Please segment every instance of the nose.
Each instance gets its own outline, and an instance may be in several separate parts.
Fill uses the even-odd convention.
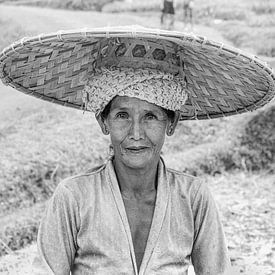
[[[141,121],[140,121],[136,119],[134,119],[131,124],[129,136],[133,139],[136,140],[144,139],[144,128]]]

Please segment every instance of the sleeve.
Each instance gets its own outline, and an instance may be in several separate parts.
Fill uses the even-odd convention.
[[[191,255],[192,261],[196,275],[216,275],[227,274],[230,270],[230,261],[224,234],[217,207],[211,194],[205,183],[201,183],[194,197],[192,208],[194,215],[194,241]]]
[[[38,259],[35,260],[36,266],[36,271],[39,270],[39,274],[48,274],[69,275],[74,259],[77,248],[77,235],[79,220],[78,215],[78,205],[71,191],[63,184],[59,184],[48,204],[45,214],[41,221],[38,233],[37,241],[38,251]],[[37,267],[39,264],[39,269]]]

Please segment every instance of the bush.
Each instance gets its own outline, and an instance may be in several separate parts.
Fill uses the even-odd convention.
[[[234,156],[236,164],[242,162],[246,169],[254,171],[263,169],[271,172],[275,172],[275,109],[275,105],[258,112],[248,121],[240,135],[239,139],[237,143],[238,147],[238,153]]]
[[[1,214],[12,212],[16,209],[24,207],[30,207],[36,203],[45,201],[51,196],[62,174],[65,178],[66,173],[66,169],[58,171],[53,166],[43,165],[40,163],[28,163],[30,164],[15,168],[10,176],[5,177],[5,182],[1,180],[0,183],[0,190]]]
[[[225,171],[231,170],[237,168],[232,158],[233,156],[232,148],[231,143],[221,139],[218,141],[199,145],[184,152],[178,152],[170,155],[166,158],[169,160],[168,166],[173,168],[196,176],[206,174],[214,175],[223,173]]]
[[[45,209],[45,203],[37,203],[34,207],[22,209],[20,208],[12,213],[1,218],[0,231],[0,239],[2,242],[2,246],[0,242],[0,256],[7,254],[11,250],[15,251],[23,248],[27,245],[32,243],[36,240],[37,236],[38,229],[41,218]]]
[[[6,228],[5,233],[5,235],[6,243],[11,250],[15,251],[23,248],[27,245],[32,243],[36,241],[38,229],[38,223],[27,221],[24,224],[16,223],[14,227],[10,227]],[[0,252],[0,257],[1,255],[1,250]]]
[[[254,16],[250,17],[247,21],[248,22],[248,26],[253,27],[270,27],[275,26],[275,16],[270,14],[263,14],[265,15]]]
[[[0,211],[1,214],[19,207],[26,207],[38,202],[43,201],[49,197],[57,184],[62,178],[84,171],[92,166],[103,161],[104,155],[107,155],[108,142],[108,138],[102,135],[96,122],[90,114],[84,117],[82,113],[68,108],[47,104],[47,108],[28,114],[24,114],[20,120],[8,122],[0,128],[0,149],[1,153],[0,164],[0,189],[2,196],[0,196],[0,202],[3,206]]]
[[[253,3],[252,10],[257,14],[270,14],[275,13],[275,4],[273,0],[263,0],[255,3]]]
[[[37,5],[46,6],[56,8],[68,9],[77,10],[90,10],[101,11],[104,5],[105,5],[113,1],[114,0],[99,0],[101,1],[95,0],[51,0],[47,1],[43,0],[42,1],[38,1],[40,2],[35,4]],[[36,5],[30,1],[28,3],[29,5],[33,4]]]
[[[238,20],[242,21],[246,20],[249,12],[245,10],[238,8],[226,7],[222,7],[218,6],[213,9],[213,14],[215,19],[228,20]]]
[[[207,143],[204,135],[194,138],[196,145],[188,147],[188,143],[181,142],[183,139],[177,138],[177,144],[169,144],[169,150],[164,150],[164,158],[168,160],[168,166],[195,175],[209,174],[212,175],[234,170],[251,171],[264,171],[270,173],[275,171],[275,104],[261,110],[226,119],[227,125],[223,124],[224,132],[217,127],[215,132]],[[204,129],[208,129],[207,121]],[[200,138],[202,144],[197,144]],[[193,134],[191,133],[191,139]]]

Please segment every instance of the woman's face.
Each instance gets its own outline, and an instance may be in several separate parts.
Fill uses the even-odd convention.
[[[151,165],[159,161],[160,152],[164,142],[166,129],[171,122],[164,110],[156,105],[139,99],[125,96],[116,96],[112,102],[108,116],[103,123],[104,123],[110,133],[111,141],[114,149],[115,161],[130,168],[140,169],[144,168],[148,169]]]

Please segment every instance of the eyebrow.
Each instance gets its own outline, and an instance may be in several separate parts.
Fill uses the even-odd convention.
[[[162,115],[164,114],[162,113],[166,114],[167,113],[163,110],[165,109],[161,109],[155,108],[153,109],[144,109],[143,112],[146,113],[156,113]],[[129,109],[129,107],[127,106],[122,106],[118,107],[114,107],[113,110],[114,111],[128,111]]]
[[[118,110],[125,111],[129,109],[130,108],[124,107],[116,107],[112,109],[114,110]]]

